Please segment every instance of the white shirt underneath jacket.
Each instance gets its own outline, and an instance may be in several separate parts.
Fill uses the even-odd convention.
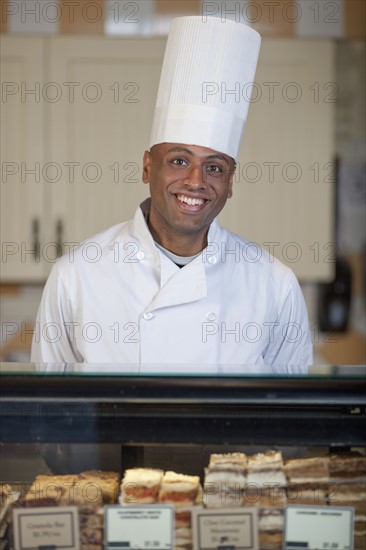
[[[119,224],[89,239],[65,255],[55,264],[45,287],[37,318],[33,340],[31,360],[37,362],[148,364],[247,365],[290,365],[302,367],[312,364],[312,346],[305,303],[298,283],[292,271],[257,246],[220,227],[216,220],[210,225],[207,248],[188,264],[181,269],[156,246],[146,223],[143,211],[150,204],[148,199],[137,209],[133,220]]]

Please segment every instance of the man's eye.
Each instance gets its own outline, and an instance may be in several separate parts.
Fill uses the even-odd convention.
[[[223,172],[223,168],[221,166],[212,164],[214,165],[208,165],[206,168],[207,172],[211,173],[212,174],[220,174]]]
[[[183,166],[187,164],[186,160],[181,158],[176,158],[171,160],[171,163],[177,166]]]

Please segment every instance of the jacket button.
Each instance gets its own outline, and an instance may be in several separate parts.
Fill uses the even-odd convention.
[[[216,314],[214,312],[210,312],[206,314],[206,317],[207,321],[214,321],[216,318]]]
[[[143,314],[143,318],[146,320],[148,320],[152,319],[153,315],[151,312],[148,312]]]
[[[144,252],[142,250],[138,250],[136,254],[136,258],[139,260],[143,260],[145,256]]]
[[[214,256],[210,256],[208,260],[210,264],[211,263],[212,264],[216,264],[217,260],[218,259]]]

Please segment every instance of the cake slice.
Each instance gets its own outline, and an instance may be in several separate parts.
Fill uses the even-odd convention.
[[[80,514],[95,514],[103,505],[103,499],[100,487],[94,482],[84,479],[79,478],[76,482],[72,489],[72,498],[67,500],[62,498],[60,500],[60,504],[64,505],[71,504],[78,506]]]
[[[332,481],[351,479],[366,479],[366,457],[357,451],[352,451],[352,452],[333,454],[329,456],[329,473]]]
[[[259,519],[258,526],[259,531],[272,531],[276,530],[282,532],[284,528],[284,513],[283,509],[269,508],[260,508],[258,514]]]
[[[103,547],[104,537],[104,533],[102,529],[93,529],[83,528],[80,534],[81,542],[82,546],[84,546],[89,549],[93,546]]]
[[[80,528],[95,529],[103,529],[104,525],[104,516],[102,512],[103,509],[99,509],[99,513],[91,514],[79,514],[79,518]]]
[[[205,472],[205,483],[224,483],[227,488],[236,487],[238,483],[243,485],[246,481],[247,458],[244,453],[227,453],[225,454],[211,454],[209,465]]]
[[[218,470],[219,471],[223,470],[237,472],[241,473],[246,470],[247,464],[247,457],[244,453],[238,452],[232,452],[234,453],[211,454],[208,468],[212,471]]]
[[[172,504],[176,506],[189,506],[195,504],[199,491],[200,485],[198,476],[192,476],[178,473],[171,471],[167,471],[162,480],[159,495],[159,502],[168,504]]]
[[[190,506],[186,507],[180,507],[175,509],[175,527],[176,529],[181,528],[191,528],[192,524],[192,508],[193,507]]]
[[[37,506],[64,505],[70,504],[71,499],[74,485],[77,479],[77,475],[38,475],[24,497],[23,505],[32,507]]]
[[[248,457],[247,482],[242,499],[242,504],[248,506],[275,507],[282,507],[287,504],[286,487],[286,478],[283,469],[283,465],[282,452],[271,450],[264,453],[259,453],[252,456]]]
[[[157,502],[160,488],[164,472],[158,469],[144,468],[133,468],[125,470],[121,486],[121,494],[119,500],[121,504],[147,504]]]
[[[275,484],[278,486],[286,486],[287,483],[283,468],[283,463],[282,454],[280,451],[270,450],[264,453],[260,453],[253,455],[248,458],[247,475],[247,484],[253,483],[262,486],[266,483]]]
[[[291,459],[286,461],[284,467],[285,474],[289,483],[323,482],[329,482],[329,457],[325,456],[321,456],[317,457],[313,457],[298,459]]]
[[[284,522],[284,514],[282,509],[270,508],[260,508],[258,516],[259,516],[258,524],[259,536],[259,542],[261,550],[281,550],[283,542]]]
[[[180,548],[191,549],[193,545],[192,532],[191,528],[185,527],[180,527],[175,529],[175,548]]]
[[[246,480],[247,456],[243,453],[228,453],[224,454],[211,454],[209,465],[205,470],[204,491],[203,500],[205,507],[223,507],[238,506],[241,504],[241,500]]]
[[[259,545],[261,550],[282,550],[283,546],[283,532],[278,531],[274,530],[272,531],[265,531],[259,532]]]
[[[83,472],[79,475],[79,479],[89,481],[96,484],[99,488],[101,492],[104,505],[105,504],[112,504],[116,502],[119,490],[120,478],[119,473],[112,471],[91,470]]]
[[[320,456],[318,457],[313,457],[297,459],[290,459],[285,462],[284,468],[288,483],[287,492],[288,500],[290,504],[327,505],[327,497],[329,485],[329,458],[326,456]]]
[[[290,483],[287,488],[287,494],[288,504],[296,504],[319,505],[327,505],[327,498],[329,487],[328,483],[316,482],[309,482],[307,483]]]
[[[355,550],[366,550],[366,457],[358,451],[350,451],[329,455],[329,461],[330,483],[328,494],[328,504],[331,506],[350,506],[354,508],[354,546]]]
[[[357,515],[366,515],[366,482],[357,482],[338,483],[331,486],[329,491],[328,500],[329,505],[334,506],[349,506],[354,507],[355,513]]]
[[[354,550],[366,550],[366,516],[360,516],[356,515],[354,521]]]

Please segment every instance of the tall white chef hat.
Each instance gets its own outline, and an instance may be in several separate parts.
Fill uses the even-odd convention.
[[[250,98],[259,52],[261,39],[258,33],[246,25],[229,20],[224,21],[215,17],[204,18],[197,16],[174,19],[169,33],[161,75],[150,142],[150,146],[166,142],[204,146],[226,154],[237,159],[248,110]]]

